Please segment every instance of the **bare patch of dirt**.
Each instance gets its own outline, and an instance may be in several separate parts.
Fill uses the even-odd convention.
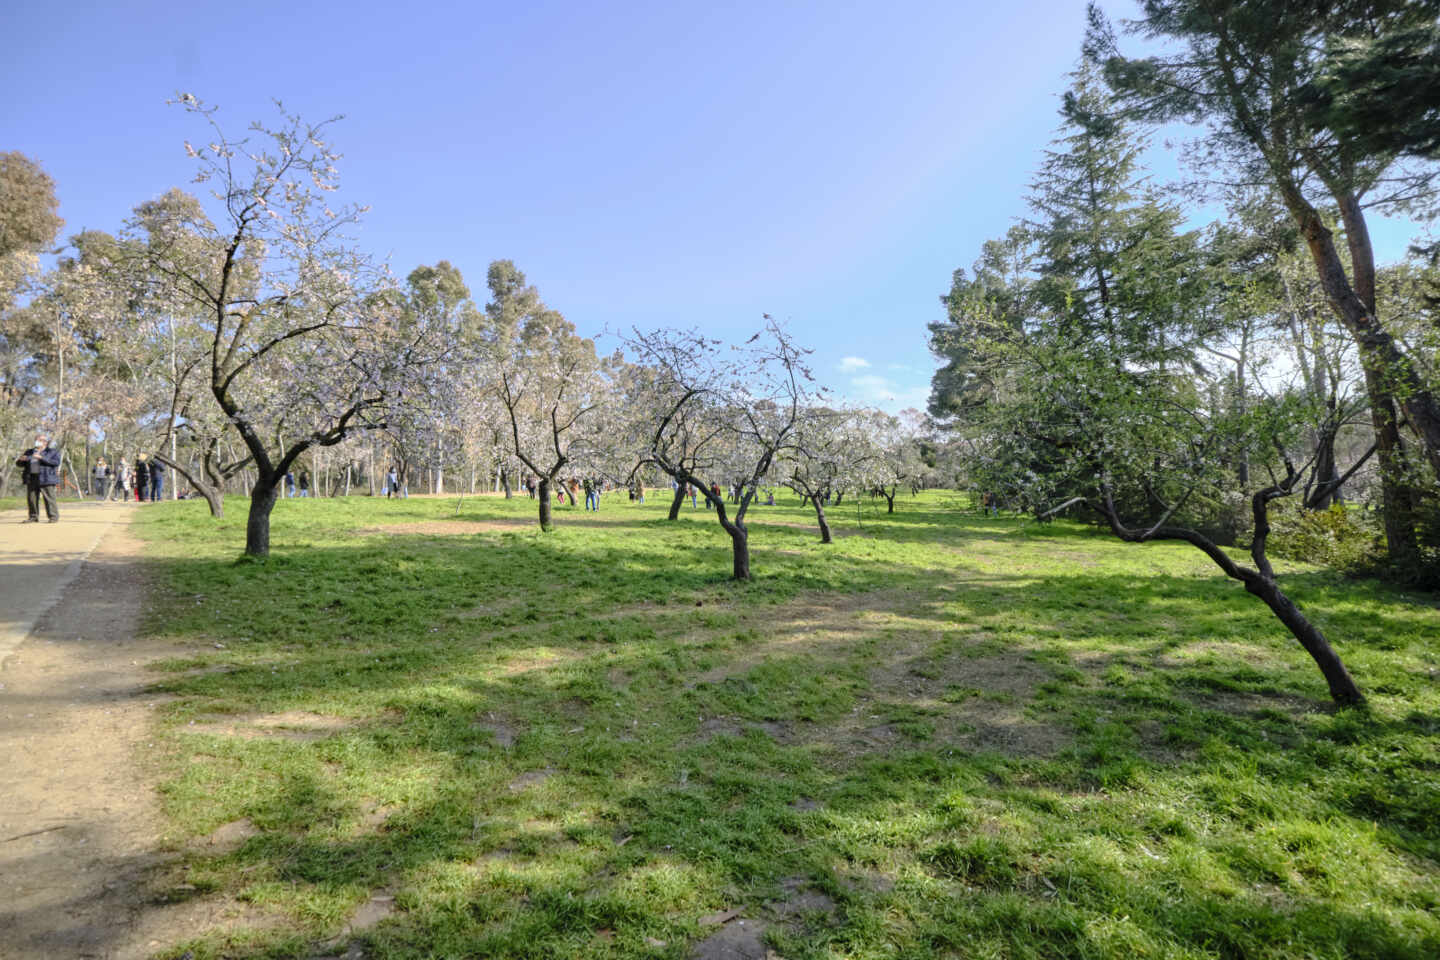
[[[703,718],[694,739],[695,744],[702,744],[721,736],[739,736],[744,728],[736,721],[722,717]]]
[[[1197,696],[1193,700],[1199,706],[1240,717],[1253,717],[1264,711],[1274,711],[1296,720],[1309,713],[1333,712],[1335,708],[1331,701],[1314,700],[1283,693],[1267,693],[1216,691]]]
[[[493,715],[487,715],[486,718],[478,720],[471,725],[473,729],[490,732],[497,746],[508,751],[514,744],[519,732],[515,726],[495,718]]]
[[[322,947],[328,951],[335,951],[344,946],[358,935],[376,926],[395,912],[395,896],[387,891],[378,891],[358,907],[347,922],[341,934],[325,943]],[[351,942],[349,948],[342,954],[330,953],[316,960],[360,960],[366,955],[361,945]]]
[[[205,722],[193,722],[181,729],[186,732],[231,736],[243,739],[273,738],[304,742],[321,740],[353,728],[356,724],[354,720],[299,711],[289,711],[275,714],[236,717],[227,721]]]
[[[222,825],[193,844],[196,848],[215,855],[224,855],[239,849],[249,838],[257,836],[260,832],[249,819],[245,818]]]
[[[750,729],[758,730],[764,733],[777,743],[782,744],[789,744],[797,741],[793,726],[788,723],[773,721],[760,721],[749,725]]]
[[[895,886],[895,881],[893,877],[878,870],[861,867],[849,867],[840,873],[840,881],[850,889],[877,894],[885,894],[891,892]]]
[[[736,658],[691,676],[685,683],[689,689],[743,676],[770,657],[813,654],[831,660],[847,657],[863,642],[882,634],[888,638],[881,662],[870,671],[867,698],[847,717],[823,725],[772,721],[759,727],[779,742],[834,747],[842,758],[889,750],[912,735],[886,718],[887,707],[918,708],[926,712],[933,740],[970,749],[1025,755],[1053,755],[1070,744],[1072,737],[1062,728],[1025,715],[1037,686],[1053,676],[1046,666],[1027,660],[1023,649],[994,654],[990,636],[942,615],[945,590],[935,592],[894,589],[842,596],[810,593],[790,602],[766,608],[735,609],[739,622],[724,629],[743,629],[762,638]],[[729,721],[728,727],[702,728],[696,738],[701,742],[721,733],[739,734],[739,725]],[[957,634],[967,646],[963,650],[936,656],[937,642],[948,639],[951,651]],[[713,639],[714,630],[699,627],[685,640],[697,643]]]
[[[801,877],[791,877],[781,881],[781,886],[784,893],[784,898],[766,904],[766,909],[779,919],[791,921],[818,914],[828,915],[833,914],[837,906],[834,900],[826,894],[810,886],[808,879]]]
[[[738,917],[725,923],[718,931],[695,944],[688,955],[691,960],[767,960],[774,955],[763,942],[764,925]]]
[[[355,532],[359,535],[365,536],[384,535],[406,535],[450,536],[490,532],[510,532],[526,529],[538,529],[538,522],[532,519],[524,520],[517,518],[497,518],[485,520],[470,520],[462,519],[439,521],[424,521],[405,524],[391,524],[362,528]]]
[[[756,521],[758,525],[782,527],[813,533],[818,543],[820,536],[820,531],[817,523],[805,523],[765,519]],[[844,527],[830,523],[832,539],[855,537],[869,538],[870,534],[861,529]],[[827,510],[827,522],[831,519]],[[788,551],[775,551],[784,553]]]
[[[163,699],[148,692],[153,677],[144,670],[146,663],[175,656],[175,646],[136,638],[147,579],[140,560],[144,548],[121,519],[105,534],[57,603],[0,668],[0,797],[0,875],[6,878],[0,909],[0,951],[7,960],[95,957],[110,960],[138,960],[205,931],[260,928],[272,922],[264,912],[249,905],[195,893],[163,833],[148,756],[154,706]]]
[[[513,792],[520,792],[531,787],[542,783],[549,779],[554,773],[553,769],[546,768],[526,772],[519,775],[509,783],[508,788]]]

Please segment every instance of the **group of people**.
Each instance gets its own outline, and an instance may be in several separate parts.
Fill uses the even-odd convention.
[[[558,479],[550,484],[557,504],[564,502],[565,496],[569,496],[572,505],[576,503],[583,488],[586,510],[598,511],[602,492],[606,489],[606,484],[602,479],[586,476],[583,480],[574,478]],[[535,499],[538,495],[539,481],[534,475],[526,474],[523,478],[522,485],[531,499]],[[630,499],[635,500],[639,489],[639,500],[643,503],[643,488],[637,487],[630,489]]]
[[[310,497],[311,481],[308,471],[302,469],[299,473],[287,472],[284,476],[284,495],[290,498],[300,497],[305,498]]]
[[[124,501],[132,498],[138,502],[163,500],[164,496],[166,472],[164,464],[144,453],[140,453],[135,456],[133,467],[122,457],[111,466],[102,456],[95,464],[92,475],[92,492],[97,501],[104,502],[109,500]]]
[[[163,464],[144,453],[138,453],[132,467],[122,458],[112,466],[102,457],[96,463],[91,474],[93,495],[97,501],[126,500],[133,494],[136,501],[158,501],[163,498],[166,471]],[[41,432],[36,435],[33,445],[25,450],[15,461],[23,476],[27,497],[27,523],[39,522],[42,504],[49,523],[59,522],[59,510],[54,488],[61,483],[61,453],[47,434]]]

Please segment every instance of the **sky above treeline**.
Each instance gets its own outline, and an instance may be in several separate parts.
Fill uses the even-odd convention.
[[[186,91],[217,107],[228,132],[275,117],[274,98],[309,120],[342,114],[330,137],[343,154],[341,199],[370,206],[359,242],[402,277],[418,264],[448,260],[461,269],[480,304],[489,261],[511,258],[551,305],[609,350],[629,327],[698,327],[719,338],[747,338],[769,312],[813,350],[816,376],[847,400],[891,409],[924,408],[934,364],[926,345],[926,324],[940,317],[951,274],[1023,214],[1026,188],[1058,123],[1058,101],[1079,53],[1085,10],[1081,0],[1020,0],[1006,4],[937,2],[847,3],[441,3],[262,4],[40,3],[0,4],[0,32],[8,37],[0,105],[0,147],[36,158],[56,182],[66,235],[85,229],[116,230],[135,205],[191,179],[183,141],[209,142],[205,127],[166,100]],[[1374,234],[1382,260],[1397,259],[1411,238],[1410,225],[1381,222]],[[1176,175],[1174,160],[1157,145],[1154,166],[1161,180]],[[1106,5],[1112,17],[1132,14],[1129,2]]]

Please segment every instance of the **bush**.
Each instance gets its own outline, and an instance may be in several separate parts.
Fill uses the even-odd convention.
[[[1306,510],[1293,503],[1271,504],[1270,519],[1272,529],[1267,545],[1270,555],[1330,566],[1351,573],[1372,572],[1385,563],[1385,543],[1377,514],[1337,503],[1324,511]]]

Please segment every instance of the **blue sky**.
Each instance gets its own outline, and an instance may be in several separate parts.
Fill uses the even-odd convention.
[[[309,119],[344,113],[332,139],[343,152],[342,198],[371,206],[360,241],[402,276],[417,264],[448,259],[463,271],[480,303],[489,261],[512,258],[551,303],[587,334],[630,327],[698,326],[720,337],[748,337],[764,312],[786,321],[828,385],[857,402],[923,407],[933,366],[924,336],[952,273],[1022,213],[1025,187],[1056,125],[1057,97],[1078,54],[1085,5],[1077,0],[1023,0],[1005,5],[941,2],[843,3],[355,3],[349,5],[124,3],[6,4],[0,19],[12,55],[0,68],[8,95],[0,106],[0,146],[36,157],[56,181],[67,234],[83,228],[115,230],[134,205],[188,181],[192,170],[181,143],[205,132],[166,99],[186,90],[219,107],[228,130],[273,116],[272,97]],[[1381,225],[1375,234],[1382,259],[1399,255],[1408,231]]]

